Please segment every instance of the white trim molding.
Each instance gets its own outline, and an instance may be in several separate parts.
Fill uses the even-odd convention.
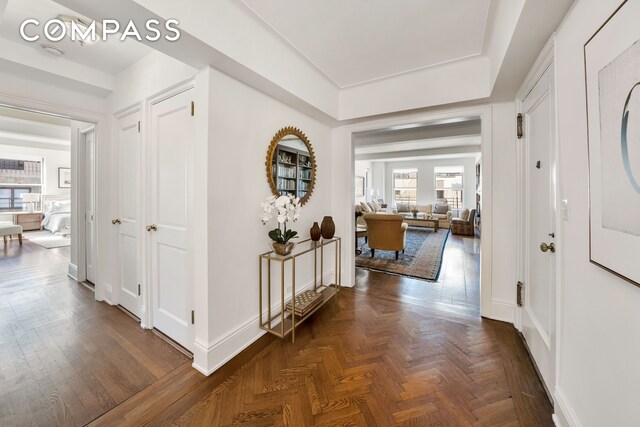
[[[575,412],[569,403],[566,397],[558,385],[556,385],[554,396],[555,405],[554,406],[554,413],[552,417],[555,425],[558,427],[582,427],[583,425],[579,420]]]

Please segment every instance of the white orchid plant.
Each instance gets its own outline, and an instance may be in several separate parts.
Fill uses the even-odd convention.
[[[261,222],[265,225],[272,221],[275,217],[278,227],[268,232],[269,237],[274,241],[278,243],[286,243],[297,236],[297,232],[287,228],[287,223],[297,221],[300,214],[301,207],[299,198],[289,195],[283,195],[279,196],[271,196],[261,203],[262,212],[260,216]]]

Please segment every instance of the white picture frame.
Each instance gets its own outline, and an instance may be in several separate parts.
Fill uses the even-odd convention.
[[[58,170],[58,188],[71,188],[71,168],[59,167]]]
[[[585,83],[587,104],[589,167],[589,247],[590,261],[602,268],[635,285],[640,287],[640,264],[637,259],[640,252],[640,222],[637,217],[640,212],[640,27],[637,22],[640,11],[640,2],[625,0],[609,18],[584,45]]]

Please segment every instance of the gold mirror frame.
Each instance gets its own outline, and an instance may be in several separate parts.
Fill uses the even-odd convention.
[[[315,186],[317,169],[315,155],[310,142],[306,135],[299,129],[294,127],[293,127],[284,127],[277,132],[272,139],[268,150],[265,164],[266,168],[267,179],[273,195],[277,196],[281,195],[277,188],[276,183],[274,179],[272,167],[272,160],[280,141],[287,135],[294,135],[297,137],[304,143],[308,150],[311,163],[311,179],[305,196],[299,200],[302,205],[306,204],[311,196]]]

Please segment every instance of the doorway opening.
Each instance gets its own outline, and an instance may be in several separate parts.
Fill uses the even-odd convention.
[[[459,307],[462,311],[480,315],[480,252],[482,187],[481,182],[482,158],[481,117],[460,117],[453,120],[416,123],[399,127],[390,127],[353,133],[354,159],[355,250],[356,286],[370,286],[382,280],[396,280],[417,285],[402,287],[403,295],[414,299]],[[400,278],[389,279],[389,274]]]
[[[7,272],[11,265],[29,266],[65,264],[68,275],[80,282],[94,281],[95,237],[95,125],[69,118],[6,105],[1,105],[0,110],[0,229],[3,235],[3,251],[0,257],[4,262]]]

